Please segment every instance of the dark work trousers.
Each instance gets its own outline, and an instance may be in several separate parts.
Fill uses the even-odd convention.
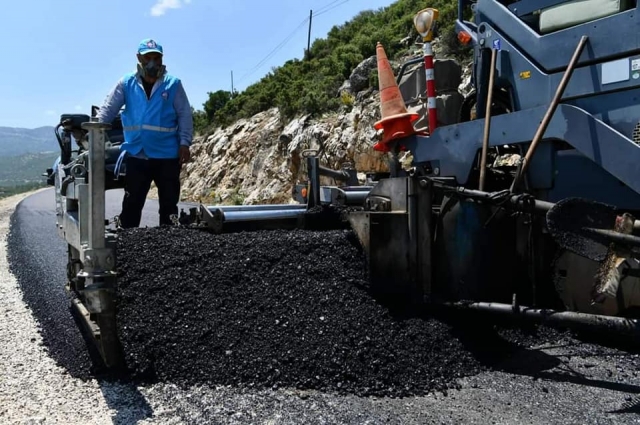
[[[159,225],[172,225],[170,217],[173,214],[178,214],[178,205],[180,194],[180,172],[181,166],[178,159],[143,159],[127,156],[125,159],[126,163],[125,192],[122,204],[122,211],[120,215],[120,225],[125,228],[139,227],[142,213],[152,180],[156,185],[158,190],[159,206]]]

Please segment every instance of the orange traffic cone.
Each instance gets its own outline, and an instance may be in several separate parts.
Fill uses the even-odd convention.
[[[382,44],[378,41],[377,46],[377,59],[380,100],[381,120],[374,124],[374,128],[377,130],[383,129],[383,133],[382,140],[374,145],[374,150],[384,152],[388,152],[390,149],[387,144],[393,140],[406,137],[417,133],[412,123],[416,121],[420,116],[416,113],[409,113],[406,108],[403,98],[388,60]]]

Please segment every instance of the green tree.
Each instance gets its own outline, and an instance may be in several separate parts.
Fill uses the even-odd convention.
[[[223,108],[232,98],[231,92],[223,90],[219,90],[215,92],[208,92],[208,99],[203,105],[206,116],[209,123],[213,122],[216,112]]]
[[[420,49],[416,46],[411,46],[400,42],[405,39],[414,40],[418,35],[413,25],[413,16],[426,6],[422,0],[398,0],[389,6],[375,10],[365,10],[343,24],[334,26],[324,38],[315,40],[303,60],[293,59],[271,70],[257,82],[247,87],[244,91],[232,93],[220,90],[209,94],[209,98],[204,105],[204,112],[209,126],[214,125],[226,126],[241,118],[245,118],[277,106],[283,119],[291,118],[300,113],[321,114],[335,109],[343,103],[338,91],[341,84],[361,61],[376,54],[376,42],[382,42],[389,59],[399,59]],[[431,0],[428,6],[438,9],[439,15],[436,34],[449,55],[469,57],[471,51],[457,42],[454,25],[457,14],[457,2],[450,0]],[[370,86],[375,88],[378,82],[375,69],[369,77]],[[470,19],[470,11],[465,11],[465,18]]]
[[[191,108],[193,117],[194,129],[196,133],[203,133],[209,125],[208,117],[204,111],[197,110],[192,106]]]

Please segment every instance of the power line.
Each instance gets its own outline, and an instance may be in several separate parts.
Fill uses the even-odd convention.
[[[351,0],[335,0],[330,3],[326,5],[322,8],[316,13],[313,14],[313,16],[318,16],[331,10]],[[333,4],[336,4],[330,7],[328,7],[332,5]],[[334,3],[340,2],[337,4]]]
[[[285,45],[295,34],[310,18],[306,18],[282,41],[266,56],[256,65],[252,68],[242,77],[239,79],[241,80],[252,73],[252,72],[256,70],[271,57]]]
[[[317,9],[317,10],[316,14],[321,12],[326,8],[342,0],[334,0],[329,3]]]
[[[266,56],[256,65],[244,74],[239,80],[240,82],[245,78],[250,75],[254,72],[276,53],[294,36],[297,31],[301,28],[309,21],[309,17],[307,17],[283,40]]]
[[[312,12],[309,17],[305,18],[291,33],[276,46],[257,64],[238,79],[238,82],[243,81],[247,77],[251,75],[256,71],[268,60],[286,45],[287,42],[308,22],[315,16],[319,16],[336,8],[343,4],[344,4],[351,0],[334,0],[319,8],[317,12]]]

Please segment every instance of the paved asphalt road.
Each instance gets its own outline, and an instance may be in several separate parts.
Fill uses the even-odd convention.
[[[72,317],[68,310],[68,297],[63,287],[66,280],[66,245],[57,233],[55,223],[55,201],[53,189],[47,189],[36,193],[25,199],[17,208],[12,218],[12,234],[9,240],[9,257],[14,265],[12,269],[27,296],[27,300],[39,320],[45,323],[42,330],[45,340],[53,347],[52,354],[60,364],[80,375],[91,369],[91,361],[81,335],[74,325]],[[111,219],[119,213],[123,190],[115,189],[106,192],[106,218]],[[156,200],[147,200],[143,213],[141,226],[156,226],[158,222],[158,204]],[[16,268],[18,262],[21,266]]]
[[[203,423],[209,421],[216,423],[282,423],[543,423],[640,423],[640,397],[639,356],[568,339],[562,343],[537,349],[525,350],[504,361],[496,370],[461,380],[461,389],[442,394],[405,399],[381,399],[340,396],[310,392],[303,396],[287,389],[272,391],[256,391],[231,388],[180,388],[168,384],[120,389],[116,398],[103,391],[108,403],[123,414],[113,422]],[[63,289],[66,258],[65,243],[56,235],[53,190],[45,190],[26,198],[18,207],[12,218],[12,233],[9,243],[9,257],[14,265],[12,269],[24,293],[25,300],[40,324],[44,341],[56,362],[69,371],[69,379],[76,379],[91,370],[91,360],[84,343],[68,312],[68,302]],[[107,218],[117,214],[122,191],[115,191],[108,194]],[[157,203],[149,200],[143,217],[144,224],[153,226],[157,221]]]

